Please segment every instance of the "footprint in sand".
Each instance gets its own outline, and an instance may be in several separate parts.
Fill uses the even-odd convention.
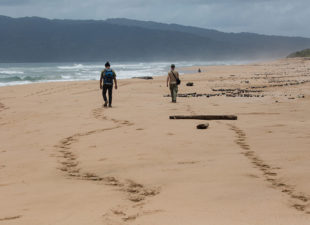
[[[258,175],[250,174],[246,174],[246,176],[252,178],[257,178],[255,179],[260,178]]]
[[[164,210],[156,209],[158,210],[143,210],[143,208],[144,204],[138,204],[132,207],[128,206],[118,206],[110,210],[112,211],[105,214],[104,215],[105,220],[109,220],[111,222],[113,221],[121,224],[124,222],[128,222],[135,221],[138,217],[151,215],[159,213],[164,212]],[[128,208],[129,210],[131,212],[128,212]]]
[[[22,217],[21,215],[17,215],[19,216],[14,216],[8,217],[0,218],[0,222],[3,221],[13,220],[18,219]]]
[[[4,105],[4,104],[0,102],[0,112],[5,110],[8,109],[10,109]]]
[[[104,109],[102,108],[95,108],[97,109],[93,109],[92,112],[94,118],[102,120],[106,120],[106,118],[103,113]]]
[[[182,162],[178,162],[177,164],[182,165],[191,165],[199,163],[201,161],[180,161]]]
[[[254,167],[259,169],[262,173],[266,181],[270,183],[272,187],[279,190],[283,193],[287,194],[287,196],[293,201],[292,207],[297,210],[304,212],[308,214],[310,213],[310,211],[307,211],[308,204],[304,204],[310,200],[310,197],[303,193],[297,193],[295,189],[290,185],[282,182],[278,175],[274,170],[275,168],[269,165],[257,156],[256,152],[251,150],[250,146],[246,141],[246,133],[236,126],[231,124],[228,124],[231,130],[235,131],[236,137],[235,143],[244,151],[240,152],[254,165]],[[276,169],[280,169],[278,166]]]
[[[97,109],[93,109],[92,112],[94,118],[102,120],[109,120],[116,124],[120,125],[131,126],[135,124],[130,122],[131,121],[125,120],[121,120],[113,119],[113,118],[111,119],[107,118],[104,114],[104,109],[102,108],[95,108]]]

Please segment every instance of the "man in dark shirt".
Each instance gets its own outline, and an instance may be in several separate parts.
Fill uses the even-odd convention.
[[[105,69],[101,72],[100,83],[100,89],[102,89],[102,93],[104,101],[105,101],[104,106],[105,107],[107,107],[109,103],[109,108],[110,107],[112,107],[112,97],[113,83],[115,83],[115,89],[117,89],[117,84],[116,75],[115,71],[110,68],[110,64],[108,61],[105,65]],[[109,100],[108,102],[107,98],[106,93],[108,90]]]

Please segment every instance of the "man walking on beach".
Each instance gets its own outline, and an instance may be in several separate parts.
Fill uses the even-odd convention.
[[[115,85],[115,89],[117,89],[117,85],[116,74],[110,67],[110,63],[108,61],[105,65],[105,69],[101,72],[100,83],[100,89],[102,89],[102,93],[104,101],[105,101],[104,106],[105,107],[107,107],[109,104],[109,107],[112,107],[112,98],[113,82],[114,80]],[[107,98],[106,94],[108,90],[109,101],[108,102]]]
[[[175,103],[176,103],[176,101],[178,90],[179,74],[176,70],[175,72],[175,66],[173,63],[171,66],[171,70],[168,74],[167,81],[167,87],[169,86],[171,94],[172,102]]]

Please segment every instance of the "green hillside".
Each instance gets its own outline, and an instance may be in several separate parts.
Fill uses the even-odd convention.
[[[288,58],[305,57],[310,57],[310,49],[307,49],[293,53],[288,56]]]

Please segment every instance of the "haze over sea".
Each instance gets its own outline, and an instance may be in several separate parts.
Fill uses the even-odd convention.
[[[100,76],[100,73],[104,67],[104,63],[0,63],[0,86],[4,86],[26,84],[37,82],[46,82],[69,81],[98,80]],[[165,75],[169,69],[170,63],[166,62],[124,63],[112,63],[112,68],[116,71],[118,79],[122,79],[145,76],[156,76]],[[246,62],[234,61],[218,61],[216,62],[174,62],[178,68],[190,66],[209,65],[224,65],[241,64]],[[185,71],[180,71],[182,75]]]

